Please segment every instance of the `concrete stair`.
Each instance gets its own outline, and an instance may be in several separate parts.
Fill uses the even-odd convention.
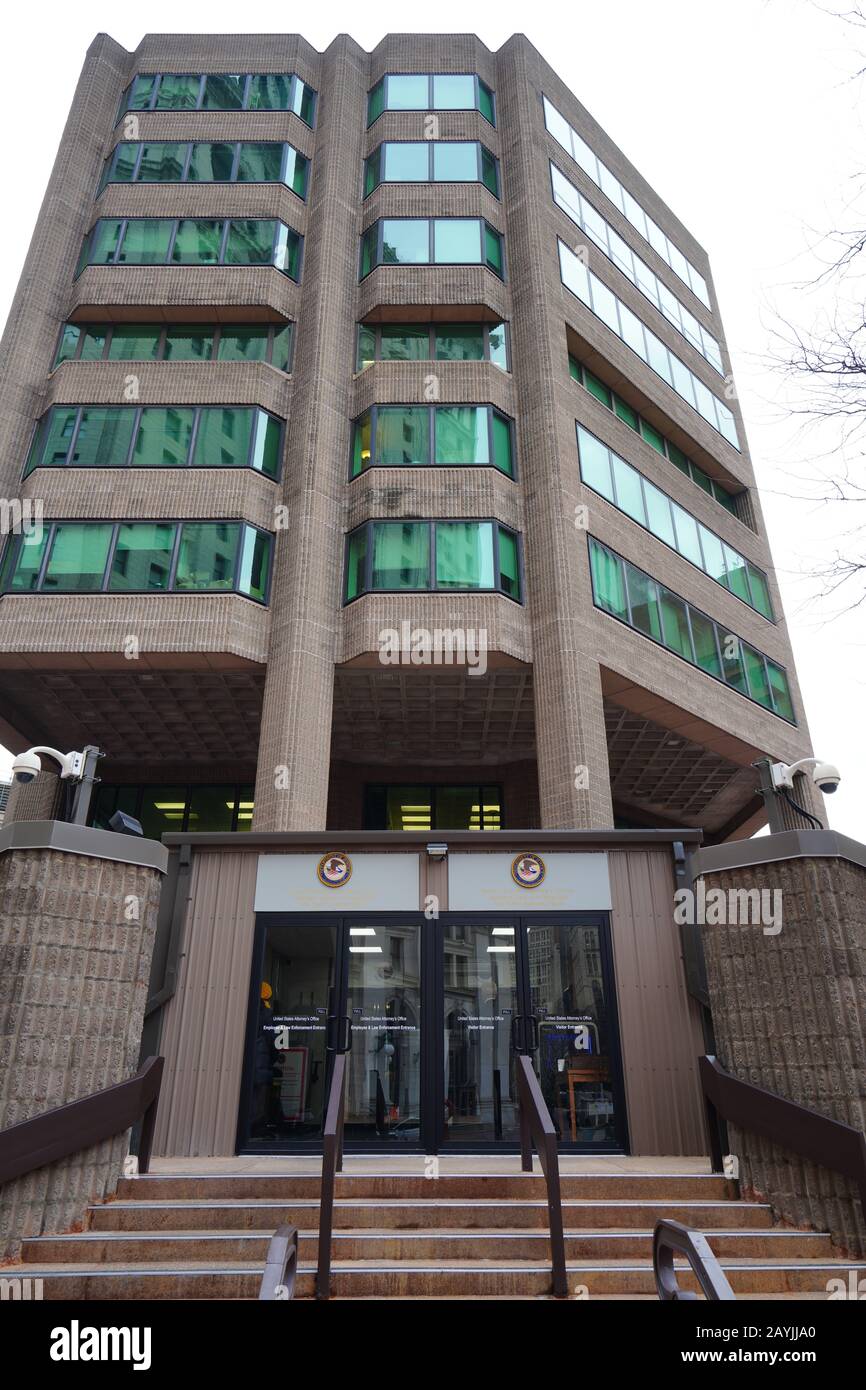
[[[296,1298],[313,1298],[320,1182],[316,1174],[157,1175],[122,1180],[115,1199],[89,1208],[85,1231],[25,1240],[21,1263],[3,1274],[42,1279],[45,1299],[257,1299],[270,1236],[279,1224],[297,1225],[300,1233]],[[551,1287],[545,1185],[537,1175],[449,1173],[436,1179],[383,1171],[338,1176],[332,1262],[334,1298],[546,1298]],[[856,1267],[863,1278],[866,1268],[839,1257],[827,1235],[774,1226],[769,1205],[739,1201],[735,1185],[716,1175],[613,1173],[561,1177],[569,1284],[575,1295],[581,1286],[594,1298],[655,1298],[651,1251],[653,1223],[664,1215],[704,1232],[738,1297],[826,1297],[827,1281]],[[680,1284],[696,1287],[685,1268]]]

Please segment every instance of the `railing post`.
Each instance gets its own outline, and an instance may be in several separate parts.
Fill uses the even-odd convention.
[[[525,1082],[521,1075],[518,1084],[520,1125],[521,1161],[521,1167],[523,1172],[532,1172],[533,1168],[532,1143],[527,1099],[525,1095]]]
[[[138,1174],[145,1174],[149,1172],[150,1161],[155,1130],[157,1110],[164,1064],[164,1058],[158,1057],[148,1079],[155,1087],[155,1093],[144,1112],[139,1138],[138,1151]]]

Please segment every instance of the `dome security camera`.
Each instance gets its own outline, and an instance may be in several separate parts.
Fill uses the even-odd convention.
[[[829,763],[824,762],[816,764],[812,772],[813,781],[824,794],[830,794],[836,792],[841,780],[841,776],[837,767]]]
[[[41,760],[35,752],[27,751],[17,755],[13,762],[12,771],[14,781],[20,784],[27,784],[35,780],[41,769]]]

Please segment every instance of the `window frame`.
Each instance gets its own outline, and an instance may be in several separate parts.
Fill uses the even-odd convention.
[[[460,359],[437,358],[435,354],[437,332],[453,328],[477,328],[481,330],[483,341],[483,354],[481,359],[463,359],[463,365],[479,361],[490,363],[500,371],[512,374],[510,322],[504,319],[496,322],[456,322],[404,323],[394,320],[393,325],[404,329],[424,328],[428,330],[428,356],[414,360],[434,362],[439,361],[457,361],[457,365],[461,365]],[[381,361],[395,362],[400,359],[386,359],[381,356],[382,328],[392,326],[390,321],[369,324],[360,319],[356,325],[355,372],[359,374],[368,368],[360,365],[360,334],[363,329],[374,334],[375,344],[375,354],[368,366],[372,366]],[[490,330],[502,328],[504,334],[506,365],[502,366],[491,359]],[[63,325],[58,345],[62,339]]]
[[[349,468],[348,481],[353,482],[367,474],[373,468],[458,468],[491,468],[509,481],[516,482],[518,477],[516,450],[515,420],[490,402],[438,402],[431,404],[420,402],[374,402],[352,419],[349,455]],[[390,410],[426,410],[428,414],[429,457],[425,462],[418,464],[397,464],[379,463],[376,459],[377,422],[379,409]],[[486,411],[489,461],[466,463],[440,462],[437,458],[437,412],[442,409],[469,409]],[[371,462],[357,472],[354,472],[355,432],[364,416],[370,416]],[[495,463],[494,415],[506,423],[508,431],[512,473],[507,473]]]
[[[593,606],[600,612],[620,623],[639,636],[646,638],[674,657],[685,662],[693,669],[709,677],[790,726],[798,727],[796,716],[790,719],[776,708],[776,699],[769,673],[770,664],[783,673],[789,702],[794,715],[794,702],[787,670],[780,662],[769,656],[731,630],[727,625],[716,620],[660,580],[656,579],[592,534],[587,531],[587,550]],[[634,623],[625,569],[626,564],[639,573],[655,588],[663,639],[656,639]],[[593,546],[613,557],[620,567],[620,583],[625,599],[627,619],[621,618],[599,602],[592,564]],[[685,605],[689,636],[695,660],[691,661],[665,642],[661,602],[662,591],[666,591]],[[694,637],[693,614],[701,618],[712,629],[720,676],[709,670],[697,662],[697,648]],[[747,647],[761,659],[772,704],[767,705],[751,694],[747,667],[742,653]],[[738,658],[743,669],[746,686],[745,691],[724,677],[725,665],[722,647],[722,633],[735,638],[738,645]]]
[[[289,142],[268,140],[252,141],[206,141],[141,140],[118,142],[105,160],[96,195],[97,201],[110,184],[126,185],[144,183],[148,185],[173,185],[177,184],[214,185],[245,184],[265,186],[283,186],[301,201],[306,202],[310,176],[311,160]],[[189,173],[194,148],[203,145],[219,145],[233,146],[231,177],[224,179],[190,180]],[[272,145],[281,149],[280,178],[265,180],[239,180],[238,176],[243,147],[249,145]],[[145,147],[154,144],[175,147],[178,151],[185,150],[181,165],[181,176],[177,179],[139,180]],[[116,180],[112,176],[121,152],[136,147],[137,152],[129,179]],[[299,193],[287,180],[290,153],[304,161],[303,191]]]
[[[102,269],[122,265],[126,268],[147,266],[174,269],[208,268],[215,265],[236,269],[274,269],[297,285],[301,282],[303,268],[304,236],[279,218],[205,217],[148,218],[127,216],[120,218],[97,218],[85,235],[73,280],[77,280],[87,268]],[[119,261],[129,223],[164,221],[172,224],[165,260],[153,262],[131,262]],[[225,257],[232,224],[246,222],[274,222],[270,262],[227,262]],[[180,224],[187,221],[212,223],[220,226],[218,258],[212,262],[193,262],[175,263],[172,258]],[[96,231],[102,222],[117,222],[119,227],[116,243],[111,260],[95,263],[90,261],[90,251]],[[298,264],[296,276],[278,266],[275,261],[282,227],[298,240]]]
[[[444,73],[440,72],[433,73],[396,71],[383,73],[367,92],[367,115],[366,128],[370,129],[381,116],[387,112],[428,111],[461,111],[474,110],[495,129],[497,125],[497,111],[496,92],[477,73],[461,72]],[[439,107],[434,104],[434,79],[436,77],[472,77],[474,85],[474,107]],[[388,81],[396,77],[427,78],[427,102],[424,106],[410,107],[391,107],[388,103]],[[383,99],[381,109],[377,115],[371,119],[370,114],[370,103],[372,94],[381,84]],[[489,94],[493,120],[489,119],[482,108],[480,101],[480,90],[482,84]]]
[[[137,72],[121,93],[117,114],[114,123],[115,127],[127,112],[171,111],[179,108],[161,108],[157,104],[157,97],[164,77],[199,77],[199,90],[195,107],[180,108],[185,113],[204,110],[210,113],[227,111],[276,110],[295,115],[308,129],[315,129],[318,107],[318,92],[295,73],[274,72],[263,73],[209,72],[197,73],[163,72],[153,73]],[[290,79],[288,105],[284,107],[249,107],[253,78],[284,77]],[[208,78],[234,77],[244,78],[243,104],[239,107],[224,107],[204,106],[203,102]],[[137,83],[142,79],[152,79],[153,85],[148,105],[139,107],[130,106],[129,100],[134,94]],[[295,108],[299,86],[308,90],[312,95],[311,122],[307,121]]]
[[[488,270],[504,283],[508,282],[504,234],[483,217],[459,216],[441,217],[436,216],[382,217],[376,219],[363,229],[360,238],[359,265],[359,284],[378,269],[399,269],[408,266],[425,266],[431,268],[453,266],[476,266],[482,270]],[[385,262],[383,258],[384,238],[384,224],[390,221],[426,223],[428,228],[428,259],[422,262]],[[478,224],[480,258],[476,261],[439,261],[435,259],[435,226],[436,222],[472,222]],[[495,269],[487,259],[485,243],[488,229],[497,237],[502,255],[502,273]],[[375,226],[376,232],[376,247],[374,260],[369,271],[363,271],[364,241]]]
[[[501,176],[499,159],[483,142],[475,140],[429,140],[389,139],[379,143],[363,161],[361,197],[363,202],[374,193],[377,188],[385,184],[410,185],[434,184],[439,185],[452,184],[459,186],[477,183],[484,187],[497,201],[501,201]],[[387,179],[382,175],[384,152],[388,146],[405,144],[422,145],[427,149],[427,178],[418,180]],[[476,174],[474,179],[435,179],[435,150],[440,146],[456,145],[474,145],[476,157]],[[485,153],[494,163],[496,188],[492,190],[483,177],[483,161]],[[378,165],[376,180],[367,192],[367,174],[370,163],[375,159]]]
[[[23,534],[11,535],[0,559],[0,573],[3,579],[2,595],[20,597],[63,597],[111,595],[113,591],[108,587],[121,526],[136,525],[173,526],[175,530],[165,590],[139,589],[114,590],[115,595],[145,595],[154,597],[234,594],[264,607],[269,607],[277,534],[242,518],[208,517],[134,517],[103,520],[77,517],[53,519],[44,523],[46,541],[33,590],[14,590],[9,585],[25,538]],[[49,564],[58,526],[111,526],[106,559],[99,588],[90,590],[46,590],[42,587]],[[231,589],[175,589],[184,526],[201,524],[235,526],[238,531],[233,560],[233,585]],[[246,530],[269,537],[269,553],[264,597],[260,599],[237,588]]]
[[[295,338],[296,320],[289,319],[280,324],[270,321],[259,323],[234,323],[226,324],[211,322],[166,323],[154,321],[152,326],[158,330],[157,355],[152,358],[112,358],[110,354],[115,328],[126,324],[86,322],[79,323],[68,320],[61,324],[54,351],[50,373],[55,371],[66,362],[104,362],[128,361],[167,362],[172,365],[182,361],[187,365],[197,360],[192,358],[174,359],[164,357],[169,333],[185,328],[209,333],[213,341],[213,356],[200,361],[210,366],[217,364],[225,365],[225,360],[220,364],[219,349],[223,336],[230,337],[239,331],[265,326],[269,329],[266,357],[260,360],[263,365],[274,366],[273,359],[274,340],[278,333],[290,328],[287,368],[275,367],[282,375],[292,375]],[[104,332],[105,340],[101,356],[92,358],[82,358],[81,354],[88,329]],[[75,353],[58,360],[61,347],[66,330],[69,326],[81,329]],[[149,323],[143,322],[132,326],[146,329]]]
[[[457,594],[498,595],[525,607],[525,579],[522,534],[495,517],[481,517],[458,517],[412,518],[380,517],[369,518],[345,533],[344,544],[342,593],[342,606],[346,607],[364,597],[385,594],[403,595],[420,594]],[[436,526],[441,523],[490,525],[492,529],[493,565],[495,583],[493,588],[437,588],[436,583]],[[416,590],[373,588],[371,583],[374,555],[372,527],[379,524],[406,525],[422,525],[428,527],[428,586]],[[514,537],[517,555],[519,596],[515,598],[502,588],[499,543],[500,527]],[[353,538],[362,531],[367,531],[365,548],[363,586],[356,595],[350,598],[348,592],[350,545]]]
[[[206,471],[207,465],[193,464],[197,444],[202,412],[208,410],[248,410],[254,413],[246,464],[213,466],[223,471],[230,467],[248,469],[267,481],[277,483],[281,480],[286,434],[286,421],[259,405],[246,403],[190,405],[177,402],[123,406],[101,403],[54,404],[37,420],[25,458],[22,474],[22,481],[41,467],[64,470],[88,467],[69,462],[74,453],[81,426],[83,413],[88,410],[132,410],[134,416],[130,441],[123,461],[107,467],[130,469],[141,467],[150,472],[181,469]],[[143,412],[149,409],[165,409],[192,410],[193,419],[186,462],[182,464],[134,465],[133,460]],[[44,427],[43,422],[49,420],[54,410],[76,412],[76,419],[71,433],[65,463],[48,465],[36,463],[28,469],[31,452]],[[277,474],[273,477],[252,465],[261,423],[261,415],[276,422],[279,434],[279,468]]]

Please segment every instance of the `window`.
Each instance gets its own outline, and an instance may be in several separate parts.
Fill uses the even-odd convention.
[[[366,229],[361,238],[360,275],[362,279],[378,265],[407,264],[484,264],[502,279],[504,272],[504,260],[501,234],[479,218],[444,218],[434,219],[406,218],[402,219],[382,219]]]
[[[732,515],[738,515],[735,497],[715,481],[711,479],[670,440],[652,426],[630,406],[601,382],[569,353],[569,374],[637,433],[658,452],[662,453],[679,471],[683,472]]]
[[[491,125],[495,125],[495,108],[493,91],[475,74],[389,74],[380,79],[368,93],[368,127],[385,111],[478,110]]]
[[[581,424],[576,422],[576,433],[582,480],[659,539],[703,570],[711,577],[765,617],[773,620],[766,577],[714,533],[700,523],[631,465],[617,455]],[[758,577],[753,592],[750,580],[752,572]]]
[[[715,339],[617,234],[601,215],[551,161],[550,173],[554,201],[576,225],[586,232],[599,248],[636,287],[643,293],[695,350],[701,354],[720,375],[724,375],[720,347]],[[625,323],[621,335],[632,346],[631,336],[639,333],[639,321],[629,311],[628,332]],[[615,324],[608,323],[615,331],[619,331]],[[595,312],[601,314],[601,307],[596,307]]]
[[[636,200],[594,153],[545,96],[543,100],[546,127],[549,132],[632,225],[701,301],[707,308],[711,307],[709,293],[705,279],[665,235]]]
[[[76,275],[89,265],[127,264],[132,265],[171,264],[200,265],[272,265],[294,280],[299,280],[303,238],[291,228],[275,220],[129,219],[99,219],[85,237]]]
[[[151,143],[122,142],[117,145],[105,163],[98,191],[115,182],[281,182],[302,198],[306,196],[309,161],[290,144],[277,142],[173,142]]]
[[[790,723],[796,723],[788,681],[784,669],[738,637],[592,537],[589,537],[589,556],[594,602],[596,606]]]
[[[634,351],[675,391],[735,448],[740,449],[733,414],[724,403],[691,372],[642,321],[631,315],[630,322],[637,326],[637,336],[625,332],[620,310],[631,313],[596,275],[586,268],[578,256],[560,240],[558,244],[562,283]]]
[[[115,785],[102,782],[95,789],[91,821],[95,828],[108,829],[111,817],[119,809],[139,820],[146,836],[158,838],[165,832],[190,830],[216,832],[250,830],[254,807],[254,784],[196,785],[191,786]]]
[[[499,197],[499,180],[498,161],[493,154],[478,142],[444,141],[388,142],[378,146],[365,162],[364,179],[364,196],[368,196],[381,182],[482,182],[495,196]]]
[[[127,407],[55,406],[39,421],[25,466],[24,477],[38,467],[250,467],[273,479],[279,476],[282,455],[283,421],[256,407]]]
[[[370,466],[493,465],[508,476],[514,476],[512,422],[491,406],[421,406],[377,405],[362,414],[353,424],[351,477],[355,477]]]
[[[500,786],[471,784],[463,785],[389,785],[369,784],[365,787],[364,804],[364,830],[489,830],[502,828],[502,794]]]
[[[211,75],[139,74],[122,95],[116,120],[127,110],[183,110],[202,109],[216,111],[261,110],[291,111],[310,127],[314,125],[317,93],[295,75],[217,74]]]
[[[66,323],[61,331],[54,367],[67,360],[212,361],[260,361],[269,363],[285,373],[290,370],[294,324],[237,326],[199,325],[184,324],[164,329],[159,325],[82,325]]]
[[[273,536],[246,523],[234,521],[174,522],[153,521],[89,522],[60,521],[46,524],[38,544],[25,535],[10,538],[2,568],[3,591],[56,593],[105,592],[234,592],[267,603]]]
[[[498,591],[520,602],[522,591],[518,535],[495,521],[370,521],[347,536],[345,602],[349,602],[367,592],[434,591],[459,592]]]
[[[405,361],[429,360],[448,361],[490,361],[505,371],[509,370],[507,328],[504,323],[495,324],[413,325],[398,323],[386,323],[378,326],[359,323],[356,368],[359,372],[376,360]]]

